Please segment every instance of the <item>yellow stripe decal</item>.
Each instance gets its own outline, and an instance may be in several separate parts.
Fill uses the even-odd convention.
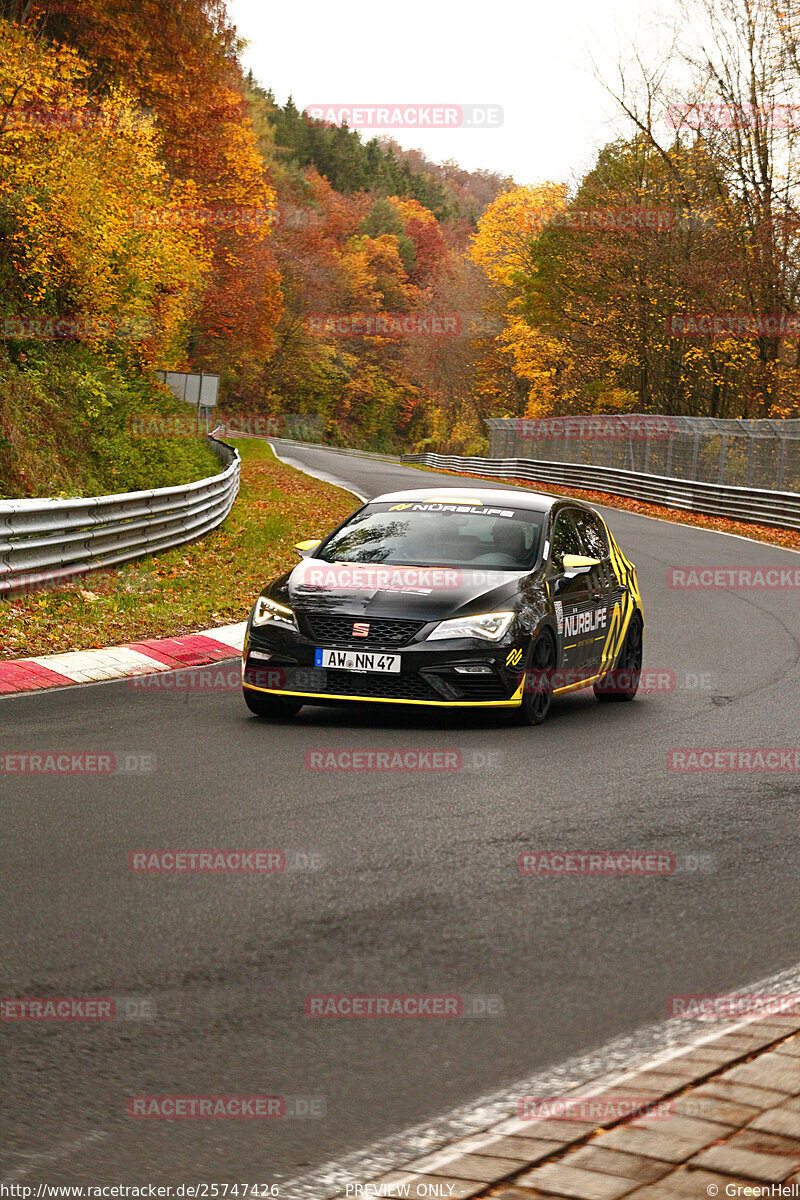
[[[574,691],[590,687],[594,683],[602,677],[602,672],[580,681],[553,690],[553,696],[562,695]]]
[[[522,683],[510,699],[502,701],[431,701],[345,695],[330,693],[298,692],[255,687],[245,682],[243,686],[250,690],[272,695],[295,697],[301,697],[374,703],[408,704],[415,705],[453,708],[454,707],[494,707],[503,708],[520,707],[522,696]]]

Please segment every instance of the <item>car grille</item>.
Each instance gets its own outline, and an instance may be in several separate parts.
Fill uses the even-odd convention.
[[[416,674],[402,675],[377,675],[328,670],[326,684],[322,691],[329,695],[356,696],[379,699],[414,700],[442,700],[442,696],[433,689],[424,678]]]
[[[397,647],[406,645],[423,627],[425,622],[400,619],[369,619],[362,616],[332,615],[319,612],[297,612],[298,616],[305,627],[304,634],[321,645],[333,644],[360,647],[370,646]],[[353,627],[356,622],[370,625],[367,637],[353,637]]]

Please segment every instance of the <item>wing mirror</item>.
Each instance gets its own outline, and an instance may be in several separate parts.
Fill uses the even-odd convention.
[[[294,547],[304,557],[308,554],[321,543],[321,539],[311,539],[296,543]]]
[[[580,555],[568,554],[564,554],[563,561],[564,573],[568,578],[573,578],[581,574],[587,573],[594,568],[600,566],[600,560]]]
[[[595,558],[587,557],[581,555],[565,554],[563,558],[563,563],[565,572],[576,574],[587,572],[593,568],[601,565],[599,560]]]
[[[565,554],[563,558],[563,572],[555,581],[553,590],[556,595],[564,589],[569,582],[578,576],[587,573],[595,567],[600,565],[600,560],[579,555]]]

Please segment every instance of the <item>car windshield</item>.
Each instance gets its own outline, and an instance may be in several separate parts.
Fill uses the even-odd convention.
[[[472,567],[477,569],[528,570],[535,564],[538,553],[544,514],[536,511],[470,503],[444,502],[384,502],[367,506],[356,514],[321,546],[314,556],[328,562],[351,562],[402,565]]]

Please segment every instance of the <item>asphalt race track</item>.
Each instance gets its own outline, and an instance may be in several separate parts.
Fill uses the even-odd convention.
[[[797,590],[678,590],[667,586],[667,568],[698,565],[800,567],[796,553],[609,509],[610,526],[637,567],[646,609],[645,665],[674,676],[674,687],[640,696],[633,705],[598,705],[590,690],[560,699],[542,728],[512,728],[503,715],[442,714],[405,707],[305,708],[296,720],[273,726],[250,717],[238,691],[139,690],[123,680],[2,700],[2,751],[107,751],[154,769],[106,777],[1,776],[2,996],[132,996],[154,1004],[153,1019],[64,1024],[2,1023],[2,1179],[74,1183],[230,1181],[267,1182],[285,1179],[664,1017],[672,994],[725,991],[800,961],[800,873],[797,866],[798,775],[789,773],[675,773],[666,768],[672,747],[791,747],[800,744],[800,607]],[[502,1016],[447,1020],[312,1020],[303,1011],[311,992],[454,993],[502,998]],[[326,1116],[315,1120],[136,1121],[125,1114],[131,1095],[263,1094],[325,1098]],[[267,876],[132,874],[126,858],[134,848],[278,847],[321,856],[322,868]],[[519,874],[516,856],[525,849],[656,850],[703,856],[700,867],[665,878],[531,878]],[[305,751],[325,747],[459,749],[468,759],[463,769],[442,773],[322,773],[305,769]],[[281,453],[366,494],[456,479],[328,451],[283,445]]]

